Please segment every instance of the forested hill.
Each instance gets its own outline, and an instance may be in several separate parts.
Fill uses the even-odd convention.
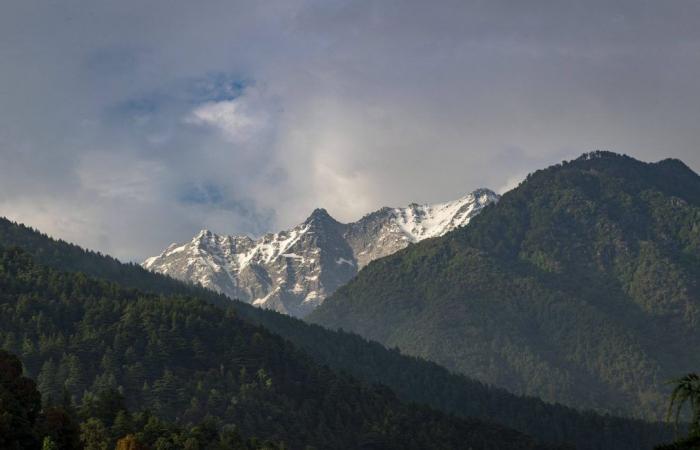
[[[519,392],[570,405],[647,418],[659,418],[665,412],[666,381],[700,367],[700,355],[696,350],[700,341],[700,177],[677,159],[648,163],[608,152],[596,152],[534,173],[497,203],[488,207],[466,227],[442,237],[421,243],[370,265],[312,314],[310,320],[326,326],[352,331],[407,353],[427,358],[463,374]]]
[[[97,278],[111,281],[127,287],[149,292],[167,295],[174,294],[185,294],[201,296],[209,302],[226,308],[231,304],[230,300],[220,295],[212,295],[211,291],[197,286],[179,281],[167,276],[148,271],[137,264],[121,262],[115,258],[98,252],[84,249],[74,244],[58,239],[54,239],[43,233],[28,226],[10,221],[5,218],[0,217],[0,245],[7,247],[19,247],[29,254],[36,263],[62,271],[81,272]]]
[[[404,355],[353,335],[335,332],[270,311],[261,310],[239,302],[233,302],[215,293],[148,272],[135,265],[121,265],[115,260],[61,241],[57,241],[27,227],[0,218],[0,245],[22,247],[38,261],[56,267],[63,267],[120,282],[132,287],[151,287],[155,293],[203,298],[214,304],[233,305],[239,316],[259,324],[291,341],[320,363],[350,374],[369,383],[381,383],[391,388],[404,400],[422,403],[464,417],[476,417],[504,424],[533,436],[544,442],[574,442],[579,449],[623,449],[635,450],[649,448],[658,443],[670,441],[673,433],[671,427],[577,411],[569,408],[547,404],[535,398],[522,398],[449,372],[438,365]]]
[[[183,424],[214,418],[221,424],[237,425],[245,435],[258,436],[296,448],[311,446],[319,448],[457,448],[465,445],[475,449],[544,449],[522,433],[473,419],[459,419],[416,405],[404,405],[386,388],[367,385],[319,366],[284,340],[238,318],[232,308],[225,312],[200,300],[186,297],[160,297],[122,288],[115,284],[92,279],[80,274],[62,273],[33,264],[29,256],[17,249],[0,250],[0,340],[4,348],[20,354],[29,375],[37,379],[40,391],[48,398],[60,398],[64,387],[77,403],[85,397],[114,389],[123,394],[130,409],[149,410],[159,418]]]

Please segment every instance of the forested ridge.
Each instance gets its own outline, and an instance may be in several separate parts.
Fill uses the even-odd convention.
[[[559,404],[547,403],[538,398],[518,395],[450,371],[439,365],[421,358],[403,354],[397,349],[387,349],[376,342],[370,341],[355,334],[340,331],[332,333],[320,326],[291,322],[288,317],[269,311],[263,311],[246,305],[240,307],[241,315],[247,316],[288,339],[311,355],[318,361],[367,381],[386,384],[403,399],[425,404],[465,417],[477,417],[503,424],[549,442],[572,442],[579,449],[639,449],[650,448],[657,443],[670,440],[673,435],[673,426],[663,423],[655,423],[579,410]]]
[[[443,237],[426,241],[373,263],[319,307],[308,319],[329,327],[352,331],[407,353],[431,359],[448,368],[513,391],[582,408],[653,419],[663,418],[668,389],[664,382],[700,366],[700,356],[695,350],[700,340],[700,294],[700,177],[678,160],[666,160],[651,164],[608,152],[597,152],[531,174],[520,186],[504,195],[498,204],[487,207],[469,225]]]
[[[123,395],[127,409],[147,410],[160,419],[184,426],[210,419],[222,426],[237,426],[244,435],[257,436],[295,448],[455,448],[465,444],[474,449],[514,448],[518,449],[541,448],[531,438],[498,425],[467,419],[457,419],[421,406],[403,404],[386,388],[362,383],[318,365],[281,338],[238,318],[233,308],[223,311],[196,298],[155,296],[77,273],[64,273],[35,265],[27,254],[18,249],[0,250],[0,338],[3,348],[19,354],[29,375],[37,379],[39,389],[47,402],[66,394],[76,404],[114,389]]]
[[[167,295],[172,294],[198,296],[204,298],[210,303],[225,307],[231,306],[230,300],[209,290],[149,271],[134,263],[124,263],[108,255],[86,249],[59,239],[54,239],[43,233],[28,226],[10,221],[5,218],[0,218],[0,244],[7,248],[18,247],[28,253],[37,264],[68,272],[80,272],[95,278],[107,280],[129,288],[138,289],[142,291]]]
[[[56,241],[29,228],[6,220],[0,220],[0,243],[7,246],[20,245],[35,258],[43,263],[113,279],[128,286],[153,287],[152,291],[202,298],[213,304],[232,305],[239,316],[264,327],[288,339],[301,348],[317,361],[371,383],[379,382],[388,386],[404,400],[428,404],[433,407],[465,417],[476,417],[501,423],[531,435],[544,442],[574,442],[579,449],[631,449],[651,448],[654,444],[671,440],[673,430],[668,426],[606,416],[545,403],[538,399],[520,397],[456,374],[452,374],[440,366],[420,359],[403,355],[352,334],[335,332],[279,314],[229,300],[215,293],[146,271],[135,265],[121,265],[115,260],[61,241]]]

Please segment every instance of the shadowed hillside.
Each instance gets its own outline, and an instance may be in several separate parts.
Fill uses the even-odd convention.
[[[698,353],[700,309],[700,177],[677,159],[650,164],[608,152],[598,152],[536,172],[465,227],[441,238],[425,241],[370,265],[331,298],[309,320],[333,328],[343,328],[411,354],[431,359],[451,369],[513,391],[575,406],[640,417],[659,418],[665,409],[665,381],[700,366]]]

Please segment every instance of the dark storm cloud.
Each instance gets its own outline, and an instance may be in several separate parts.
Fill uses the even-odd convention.
[[[201,227],[223,232],[258,233],[299,222],[315,207],[324,206],[339,219],[352,220],[379,205],[448,200],[481,185],[502,190],[512,187],[529,171],[601,147],[649,160],[678,156],[696,170],[700,167],[697,120],[700,115],[700,2],[691,1],[311,1],[247,2],[217,1],[9,1],[0,6],[0,212],[51,233],[131,260],[154,254],[172,241],[187,239]]]

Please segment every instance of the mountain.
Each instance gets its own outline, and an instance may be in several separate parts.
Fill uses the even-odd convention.
[[[329,327],[351,331],[409,354],[430,359],[454,371],[515,392],[583,408],[650,419],[662,417],[668,392],[664,382],[700,367],[700,285],[700,177],[680,161],[667,159],[653,164],[608,152],[595,152],[534,173],[464,227],[437,239],[422,242],[370,264],[308,317],[310,321]]]
[[[323,209],[316,209],[306,221],[289,230],[268,234],[257,240],[244,236],[222,236],[203,229],[188,243],[171,245],[161,255],[149,258],[143,264],[144,268],[183,280],[192,282],[254,305],[301,317],[306,315],[323,302],[326,297],[349,280],[363,267],[371,261],[393,253],[423,239],[439,236],[466,224],[486,206],[498,200],[498,195],[486,189],[479,189],[455,201],[431,205],[412,204],[405,208],[383,208],[366,216],[354,223],[342,224],[334,219]]]
[[[535,437],[541,442],[568,442],[583,450],[615,449],[620,450],[651,449],[654,445],[672,440],[673,430],[671,426],[608,416],[546,403],[537,398],[517,396],[458,374],[450,372],[436,364],[402,354],[397,349],[389,350],[379,344],[349,333],[332,331],[291,317],[230,299],[220,294],[155,273],[133,264],[122,264],[113,258],[83,249],[67,242],[52,239],[28,227],[0,218],[0,245],[8,247],[21,247],[39,264],[62,270],[87,274],[161,296],[198,298],[223,308],[232,309],[246,322],[259,325],[293,343],[297,348],[302,350],[318,364],[329,367],[335,372],[346,373],[369,384],[382,384],[389,387],[404,401],[425,404],[442,411],[465,418],[471,417],[502,424]],[[8,342],[0,342],[8,350]]]
[[[454,417],[419,405],[403,403],[385,387],[366,384],[317,364],[287,341],[238,317],[234,309],[223,310],[195,298],[160,296],[127,289],[113,283],[89,278],[80,273],[64,273],[36,265],[27,254],[18,249],[0,250],[0,340],[2,347],[19,355],[29,375],[37,379],[40,392],[48,399],[60,398],[65,392],[80,404],[111,390],[121,393],[129,409],[148,410],[157,417],[181,425],[209,420],[221,426],[238,427],[244,435],[259,436],[290,448],[343,448],[450,449],[462,446],[477,449],[547,449],[528,436],[502,426],[473,419]]]

